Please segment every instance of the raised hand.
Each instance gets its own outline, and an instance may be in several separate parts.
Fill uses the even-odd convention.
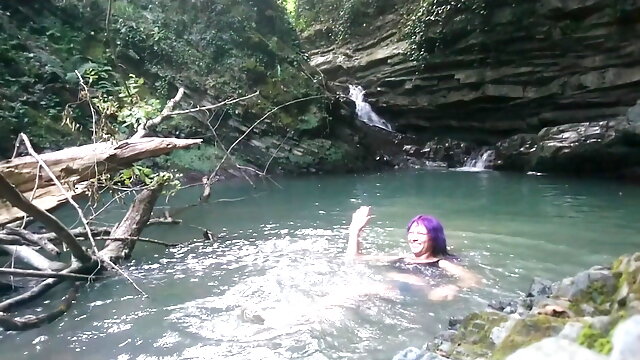
[[[354,212],[352,216],[352,220],[350,226],[350,231],[358,231],[358,232],[364,228],[369,220],[369,219],[373,217],[370,213],[370,206],[362,206]]]

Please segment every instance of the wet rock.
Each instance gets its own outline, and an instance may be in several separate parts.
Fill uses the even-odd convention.
[[[577,342],[578,337],[584,328],[584,324],[577,322],[571,322],[567,323],[563,329],[558,335],[559,338],[571,341],[572,342]]]
[[[457,330],[464,319],[464,317],[450,317],[448,321],[448,329],[451,330]]]
[[[517,312],[518,306],[518,300],[493,300],[487,305],[490,309],[508,314],[513,314]]]
[[[410,347],[406,349],[397,354],[393,357],[393,360],[418,360],[424,355],[422,351],[419,349],[414,347]]]
[[[635,315],[621,323],[617,326],[613,333],[612,340],[613,348],[610,360],[631,360],[640,358],[640,315]]]
[[[549,280],[543,279],[538,277],[534,277],[531,284],[528,292],[526,296],[529,297],[547,297],[551,295],[552,291],[551,287],[552,287],[553,282]]]
[[[553,293],[553,297],[560,298],[564,298],[570,300],[574,300],[585,294],[598,291],[603,293],[603,296],[611,293],[615,291],[617,282],[611,271],[600,267],[595,267],[589,270],[581,272],[574,277],[565,278],[560,283],[558,287]]]
[[[555,337],[551,337],[518,350],[506,358],[508,360],[537,360],[541,359],[550,360],[605,360],[608,358],[568,340]]]

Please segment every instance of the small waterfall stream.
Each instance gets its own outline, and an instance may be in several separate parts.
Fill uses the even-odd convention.
[[[371,126],[375,126],[384,129],[388,131],[393,131],[389,123],[388,123],[374,112],[370,105],[365,101],[364,96],[364,90],[361,86],[355,85],[349,85],[349,98],[356,103],[356,110],[359,120]]]
[[[484,149],[476,154],[469,157],[469,158],[462,167],[457,170],[463,171],[481,171],[486,170],[487,165],[493,161],[495,154],[494,150]]]

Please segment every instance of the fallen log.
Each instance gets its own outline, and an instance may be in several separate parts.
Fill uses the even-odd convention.
[[[55,176],[67,187],[70,194],[76,195],[86,191],[87,181],[101,174],[113,172],[127,167],[139,160],[165,154],[176,149],[180,149],[201,143],[202,139],[185,139],[149,137],[125,140],[118,143],[104,142],[69,148],[58,151],[39,155],[52,171]],[[44,171],[38,171],[38,161],[31,156],[17,158],[0,162],[0,173],[26,197],[30,197],[33,191],[33,204],[45,210],[53,208],[65,202],[67,198]],[[0,226],[20,219],[25,214],[4,201],[0,201]]]

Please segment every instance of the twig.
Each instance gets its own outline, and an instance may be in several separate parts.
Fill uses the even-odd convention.
[[[92,221],[95,218],[101,213],[109,206],[120,198],[132,191],[133,190],[128,190],[119,193],[105,205],[99,211],[94,213],[93,215],[89,217],[88,221]]]
[[[182,245],[178,243],[170,243],[157,240],[148,238],[138,237],[97,237],[96,240],[120,241],[129,241],[133,240],[150,243],[166,246],[164,247],[174,247]]]
[[[131,278],[121,269],[110,260],[106,257],[102,257],[102,260],[109,265],[115,270],[121,274],[132,284],[134,288],[138,290],[144,297],[148,297],[148,296]]]
[[[169,116],[185,114],[205,110],[209,110],[232,104],[241,101],[248,99],[255,96],[259,94],[259,90],[254,93],[240,98],[230,99],[214,105],[202,106],[190,109],[171,112],[164,115]]]
[[[39,163],[36,169],[36,175],[35,184],[29,199],[32,202],[34,198],[39,185],[41,167]],[[22,223],[20,227],[23,230],[26,225],[28,216],[25,212]]]
[[[279,151],[280,149],[293,132],[294,131],[291,131],[287,133],[287,135],[279,145],[274,152],[269,160],[265,166],[264,171],[263,169],[263,174],[266,174],[268,168],[271,162],[275,157]]]
[[[270,115],[276,111],[284,107],[295,103],[312,99],[326,97],[326,95],[317,95],[308,97],[296,99],[283,104],[277,106],[268,112],[263,116],[259,119],[242,134],[227,150],[223,158],[218,165],[214,171],[209,177],[209,184],[217,173],[231,151],[242,139],[247,136],[249,132]]]
[[[18,269],[6,269],[2,268],[0,271],[0,275],[6,275],[27,277],[38,278],[58,278],[62,279],[83,280],[87,280],[92,277],[88,275],[77,274],[73,273],[66,273],[43,271],[30,270]]]

